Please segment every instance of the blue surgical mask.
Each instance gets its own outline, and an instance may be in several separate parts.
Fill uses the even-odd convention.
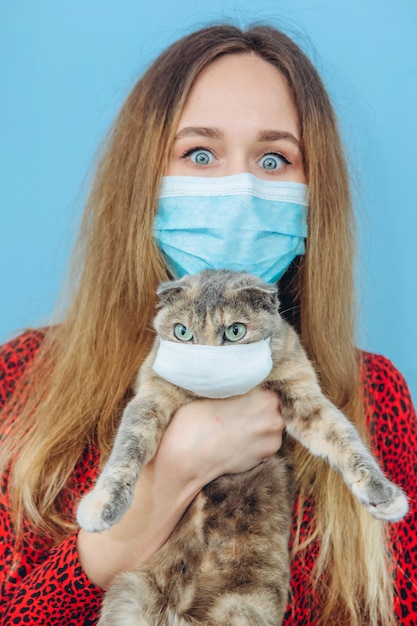
[[[305,250],[308,187],[302,183],[267,181],[247,173],[223,177],[168,176],[162,179],[158,207],[154,227],[156,242],[166,258],[169,267],[176,279],[206,269],[227,269],[251,273],[270,283],[275,283],[284,273],[296,256],[304,254]]]

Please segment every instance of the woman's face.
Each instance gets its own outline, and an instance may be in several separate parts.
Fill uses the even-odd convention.
[[[248,172],[262,179],[278,181],[306,182],[299,142],[299,133],[297,113],[284,77],[274,66],[254,54],[238,54],[221,57],[208,66],[198,77],[189,95],[180,120],[168,169],[166,175],[222,176]]]

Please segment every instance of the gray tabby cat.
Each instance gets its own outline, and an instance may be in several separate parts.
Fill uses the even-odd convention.
[[[262,384],[279,394],[287,432],[315,455],[325,458],[331,466],[339,470],[355,496],[378,519],[396,521],[405,515],[408,505],[402,491],[385,477],[348,420],[321,392],[313,369],[294,330],[278,313],[278,300],[276,288],[249,274],[208,270],[199,274],[161,285],[158,290],[161,306],[154,323],[157,334],[153,348],[137,376],[136,393],[125,409],[111,455],[93,490],[82,499],[77,513],[80,526],[90,531],[100,531],[116,523],[130,505],[134,486],[142,467],[155,453],[163,432],[175,411],[182,405],[193,400],[197,395],[157,375],[153,368],[162,340],[176,343],[221,345],[227,351],[227,344],[252,344],[270,338],[271,369]],[[278,454],[248,472],[220,477],[205,487],[190,506],[177,528],[159,552],[135,572],[118,574],[105,596],[99,626],[276,626],[282,622],[288,596],[289,576],[288,544],[294,493],[291,465],[284,446]]]

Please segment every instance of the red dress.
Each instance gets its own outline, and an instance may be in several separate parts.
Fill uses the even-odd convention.
[[[8,479],[7,473],[2,477],[0,499],[0,625],[11,625],[85,626],[96,624],[103,592],[88,580],[79,563],[76,546],[76,532],[57,546],[52,545],[50,539],[27,530],[22,541],[17,540],[9,514]],[[406,384],[401,375],[388,360],[381,356],[365,354],[363,382],[369,401],[368,420],[374,452],[388,476],[405,490],[410,500],[410,512],[404,520],[391,526],[398,563],[396,579],[396,610],[399,624],[406,626],[417,626],[417,420]],[[26,366],[33,358],[42,341],[43,335],[40,331],[30,331],[13,340],[0,349],[0,409],[11,395]],[[309,582],[309,574],[313,566],[317,545],[292,563],[291,600],[284,623],[287,626],[314,624],[315,603]],[[76,504],[82,494],[89,490],[96,476],[99,452],[95,449],[87,449],[74,470],[69,497],[65,505],[66,511],[74,515]]]

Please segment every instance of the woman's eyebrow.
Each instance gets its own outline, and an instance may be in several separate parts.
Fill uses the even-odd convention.
[[[185,127],[178,132],[174,140],[195,136],[210,138],[215,139],[219,139],[225,136],[223,132],[216,128],[210,127],[191,126],[189,127]],[[258,142],[267,142],[281,140],[287,140],[299,147],[299,140],[292,132],[273,129],[267,129],[259,132],[257,138]]]
[[[293,143],[299,147],[299,141],[297,137],[293,134],[291,132],[272,129],[268,129],[266,130],[262,130],[258,135],[258,141],[263,142],[273,141],[280,140],[287,140]]]
[[[209,138],[218,139],[223,137],[223,133],[218,129],[210,127],[200,127],[193,126],[189,127],[185,127],[178,132],[175,138],[176,140],[192,136],[199,136]]]

